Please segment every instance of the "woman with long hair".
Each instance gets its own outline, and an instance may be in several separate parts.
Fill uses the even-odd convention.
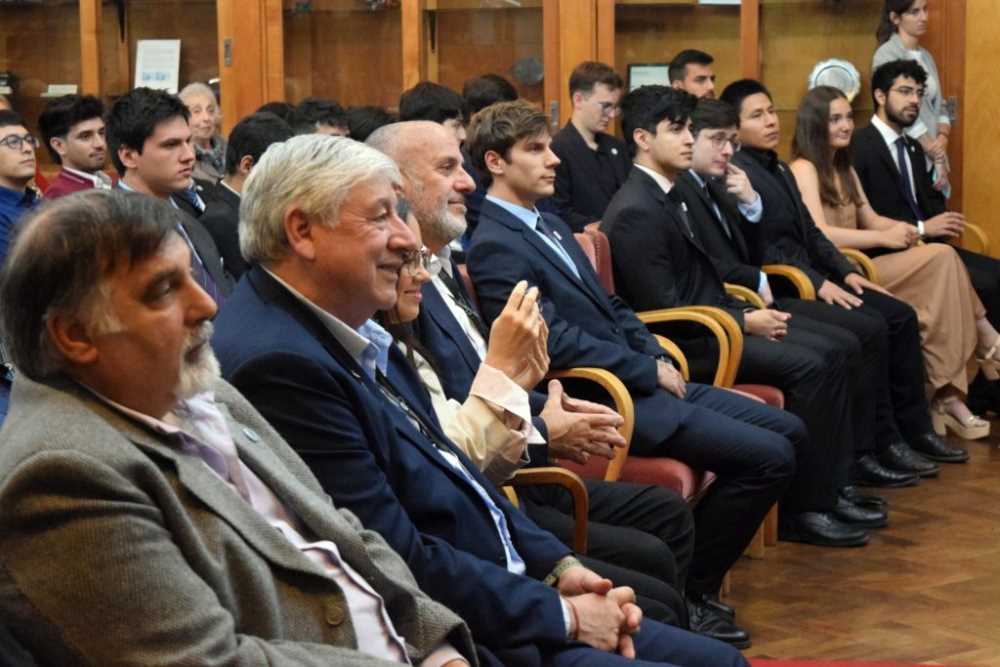
[[[880,284],[898,298],[910,304],[917,311],[927,374],[927,396],[932,397],[935,428],[942,435],[946,426],[967,440],[987,437],[990,424],[971,413],[963,401],[977,369],[976,351],[984,352],[983,366],[996,371],[1000,336],[986,318],[986,312],[974,290],[962,261],[952,247],[942,243],[918,244],[919,237],[915,226],[878,215],[870,206],[852,164],[850,146],[854,128],[852,107],[843,93],[836,88],[821,85],[809,91],[799,107],[790,168],[801,191],[803,200],[818,227],[839,247],[872,250]]]
[[[873,56],[872,70],[887,62],[902,59],[916,60],[928,75],[917,121],[905,130],[907,134],[920,142],[927,156],[928,169],[934,169],[935,188],[943,192],[948,192],[949,166],[947,152],[951,121],[945,108],[943,90],[934,58],[927,49],[920,46],[919,40],[926,33],[928,25],[928,0],[885,0],[876,34],[879,45]]]

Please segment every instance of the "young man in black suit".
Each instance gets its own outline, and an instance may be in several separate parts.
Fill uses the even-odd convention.
[[[696,305],[720,307],[732,316],[746,333],[740,374],[744,381],[776,385],[786,392],[789,411],[803,418],[812,436],[797,453],[797,473],[781,505],[782,534],[787,539],[829,546],[858,546],[867,543],[868,536],[861,527],[885,527],[887,519],[885,512],[860,508],[838,494],[838,489],[847,485],[853,444],[851,430],[841,426],[850,423],[847,357],[857,348],[842,348],[794,325],[788,313],[770,309],[752,309],[727,294],[713,262],[694,229],[710,224],[711,206],[696,197],[689,206],[676,184],[691,166],[694,143],[690,116],[698,100],[687,92],[660,86],[645,86],[629,93],[623,101],[623,128],[636,166],[609,206],[601,226],[609,238],[614,261],[616,286],[621,297],[638,311]],[[729,169],[730,141],[736,134],[735,123],[721,133],[722,153],[716,156],[723,172]],[[742,186],[744,199],[761,204],[744,176]],[[703,151],[717,138],[713,131],[699,132]],[[695,349],[709,347],[696,340]]]
[[[874,409],[875,432],[856,433],[858,454],[856,469],[860,482],[876,476],[877,457],[895,448],[912,460],[912,453],[897,445],[904,443],[935,461],[964,462],[969,457],[966,451],[951,447],[933,432],[923,388],[924,374],[916,315],[912,308],[890,296],[884,289],[865,279],[816,226],[803,203],[793,178],[775,152],[780,139],[779,121],[769,91],[758,81],[744,79],[728,85],[720,97],[738,110],[742,147],[732,160],[745,171],[765,204],[762,228],[765,243],[762,263],[790,264],[803,271],[816,289],[817,300],[778,300],[781,308],[852,332],[861,343],[867,377],[862,386],[871,388],[870,400],[855,400],[855,410]]]
[[[607,133],[607,129],[618,112],[623,86],[622,78],[608,65],[598,62],[587,61],[580,64],[573,70],[568,84],[574,110],[570,122],[552,137],[551,149],[560,158],[556,170],[555,190],[552,200],[554,210],[574,232],[582,231],[586,225],[601,219],[608,204],[627,176],[631,166],[626,147],[622,141]]]
[[[691,169],[677,176],[676,191],[686,204],[693,220],[694,235],[709,256],[720,279],[757,292],[767,306],[775,306],[767,275],[761,270],[763,203],[744,171],[730,162],[734,153],[739,150],[738,116],[732,106],[720,100],[702,99],[692,113],[693,151]],[[762,382],[783,388],[789,410],[803,417],[814,440],[836,439],[851,444],[855,433],[874,432],[873,412],[863,407],[856,409],[850,401],[871,402],[864,384],[863,358],[856,336],[846,330],[799,314],[789,321],[788,332],[779,346],[754,334],[756,316],[748,315],[746,319],[743,360],[738,377],[742,382]],[[913,483],[913,474],[929,475],[938,472],[937,466],[911,454],[906,446],[897,443],[884,451],[878,461],[886,470],[868,466],[866,483],[884,486]],[[838,393],[824,371],[811,375],[818,352],[820,359],[834,357],[846,361],[847,395],[838,401]],[[886,505],[881,498],[861,495],[854,486],[840,487],[840,496],[870,509],[884,509]],[[821,383],[816,383],[815,377],[825,377]],[[833,417],[832,425],[822,424]]]
[[[958,238],[963,232],[966,218],[960,213],[948,210],[946,200],[934,187],[924,151],[920,144],[906,135],[906,130],[916,122],[927,74],[915,60],[898,60],[885,63],[876,69],[872,77],[872,94],[876,112],[868,126],[856,132],[853,144],[854,166],[870,204],[878,214],[915,224],[924,240],[942,242]],[[987,310],[988,319],[995,326],[1000,325],[1000,260],[955,246],[969,274],[972,284]],[[970,389],[971,402],[982,404],[987,395],[996,394],[980,376]],[[989,399],[988,407],[995,409],[1000,403],[1000,396]]]
[[[209,202],[200,220],[216,242],[225,265],[232,276],[238,280],[249,266],[240,252],[238,230],[240,201],[243,185],[252,168],[271,144],[286,140],[293,136],[293,129],[278,116],[268,112],[258,112],[243,118],[233,129],[227,142],[225,167],[226,175],[218,182],[216,199]]]
[[[805,444],[805,428],[798,418],[726,391],[684,381],[668,354],[622,300],[607,295],[567,225],[554,215],[538,213],[536,202],[552,193],[558,159],[551,150],[546,116],[525,102],[509,102],[488,107],[474,118],[469,130],[470,151],[479,170],[491,182],[467,262],[487,321],[497,317],[515,285],[523,279],[539,288],[542,312],[549,328],[548,345],[552,369],[583,366],[601,367],[617,375],[633,395],[636,422],[630,452],[640,456],[671,456],[696,467],[714,471],[720,476],[695,509],[696,544],[686,592],[696,604],[691,623],[730,622],[702,602],[717,594],[722,578],[749,542],[768,509],[783,494],[793,474],[795,451]],[[698,613],[713,615],[699,620]]]

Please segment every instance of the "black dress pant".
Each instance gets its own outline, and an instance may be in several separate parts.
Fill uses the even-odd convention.
[[[818,300],[781,299],[778,304],[779,308],[847,331],[855,335],[861,346],[862,391],[854,391],[854,407],[867,419],[866,404],[874,407],[873,421],[855,431],[857,455],[879,451],[896,442],[929,432],[932,428],[924,388],[925,375],[916,313],[910,306],[896,299],[877,292],[865,291],[860,297],[863,301],[862,306],[850,310]],[[845,290],[852,291],[850,287],[842,285]],[[874,439],[866,436],[874,433]]]
[[[830,326],[808,320],[806,316],[792,316],[786,338],[778,342],[755,336],[745,336],[742,360],[737,377],[738,382],[766,384],[780,388],[785,395],[785,409],[803,419],[808,431],[810,443],[797,451],[796,474],[781,503],[782,513],[831,512],[836,505],[838,489],[848,484],[855,440],[852,406],[852,393],[859,383],[852,359],[860,357],[860,346],[855,337],[829,335]]]
[[[684,587],[694,548],[695,533],[693,516],[686,501],[671,490],[653,485],[585,480],[589,496],[588,531],[588,551],[581,561],[596,572],[620,585],[626,585],[635,589],[641,608],[651,619],[687,628],[687,616],[683,598]],[[574,528],[572,498],[564,489],[556,486],[530,486],[517,489],[523,510],[540,527],[552,533],[567,545],[572,546]]]
[[[972,285],[987,311],[987,318],[994,327],[1000,330],[1000,261],[988,256],[955,247],[969,274]],[[970,385],[969,394],[974,410],[994,409],[1000,412],[1000,383],[987,380],[981,372]]]

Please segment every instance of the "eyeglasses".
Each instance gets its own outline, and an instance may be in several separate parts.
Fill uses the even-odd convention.
[[[901,86],[899,87],[890,89],[890,92],[895,92],[905,97],[909,97],[914,96],[918,99],[923,99],[925,92],[923,88],[915,88],[908,86]]]
[[[738,138],[721,134],[709,136],[708,138],[712,147],[717,150],[721,150],[725,147],[726,143],[730,144],[734,153],[739,151],[741,148],[741,143]]]
[[[603,116],[616,116],[620,111],[620,105],[610,102],[599,102],[602,117]]]
[[[404,262],[402,268],[411,277],[415,277],[421,268],[426,271],[432,278],[440,272],[441,268],[441,263],[437,256],[433,254],[423,245],[419,250],[412,251],[404,258]]]
[[[14,151],[22,151],[24,143],[29,144],[33,149],[38,147],[38,142],[36,138],[30,134],[20,135],[11,134],[0,140],[0,145],[3,145]]]

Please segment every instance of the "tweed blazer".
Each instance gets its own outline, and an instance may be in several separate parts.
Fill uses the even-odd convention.
[[[38,384],[19,374],[14,384],[11,410],[0,437],[0,620],[45,665],[280,665],[309,666],[385,664],[356,650],[356,635],[343,592],[334,580],[290,543],[195,455],[186,454],[162,436],[117,412],[74,384]],[[475,664],[470,634],[459,617],[421,593],[407,567],[378,534],[364,529],[352,513],[335,509],[308,468],[269,425],[229,384],[219,381],[215,393],[243,461],[301,521],[305,535],[335,542],[342,557],[384,598],[388,613],[416,663],[446,639]]]

